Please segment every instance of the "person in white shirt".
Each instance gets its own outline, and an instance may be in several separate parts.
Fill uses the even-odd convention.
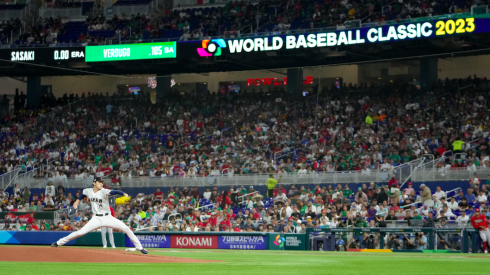
[[[477,172],[477,168],[475,164],[474,164],[472,160],[467,167],[467,170],[471,172]]]
[[[385,159],[386,160],[381,166],[381,171],[386,172],[388,172],[392,170],[393,168],[393,166]]]
[[[133,210],[132,216],[131,214],[128,219],[128,222],[130,225],[133,220],[135,223],[139,223],[137,222],[143,219],[141,217],[137,212],[136,214],[136,210]]]
[[[436,196],[437,200],[439,200],[443,197],[446,197],[446,193],[443,191],[442,191],[440,186],[437,186],[436,191],[434,194]]]
[[[206,188],[205,192],[203,194],[203,198],[207,200],[210,200],[211,194],[212,194],[209,188]]]
[[[53,206],[54,204],[54,202],[50,195],[46,195],[45,200],[44,198],[44,203],[47,205],[50,201]]]
[[[466,211],[461,211],[461,216],[458,216],[457,220],[456,218],[456,222],[459,224],[457,225],[464,227],[468,225],[469,218],[470,217],[466,215]]]
[[[487,201],[487,197],[484,192],[483,190],[480,190],[478,195],[477,200],[481,205],[485,205]]]
[[[157,208],[154,217],[157,221],[162,221],[165,215],[164,212],[161,211],[161,209]]]
[[[198,232],[199,230],[199,228],[193,224],[192,224],[186,228],[186,231],[189,232]]]
[[[55,196],[55,188],[52,183],[53,182],[48,182],[48,186],[45,189],[45,193],[47,197],[48,195],[52,197]]]
[[[274,201],[282,201],[284,202],[287,198],[286,194],[283,193],[282,190],[279,190],[277,195],[274,199]]]
[[[307,175],[307,171],[304,166],[302,167],[300,167],[302,168],[298,170],[297,174],[301,177],[303,177]]]
[[[371,173],[370,169],[368,168],[366,167],[368,166],[364,166],[362,170],[361,171],[361,175],[370,175]]]
[[[457,203],[454,197],[452,197],[450,202],[447,203],[448,208],[452,210],[453,212],[453,210],[457,210],[459,206],[458,201]]]
[[[443,206],[443,207],[438,213],[437,217],[438,219],[442,217],[441,214],[442,213],[444,213],[444,217],[448,218],[448,219],[454,216],[455,216],[452,212],[447,206]]]

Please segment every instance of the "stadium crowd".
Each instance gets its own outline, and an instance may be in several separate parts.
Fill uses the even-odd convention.
[[[379,85],[372,84],[346,85],[340,88],[344,93],[332,93],[337,87],[321,87],[320,97],[306,97],[296,101],[281,90],[251,91],[236,94],[204,93],[193,92],[183,95],[176,90],[163,102],[151,106],[147,95],[111,96],[96,94],[81,100],[67,96],[57,101],[45,98],[40,108],[17,106],[14,115],[4,117],[1,172],[9,174],[16,168],[48,182],[45,193],[31,194],[28,186],[15,186],[10,198],[0,190],[1,211],[48,211],[71,206],[78,194],[64,193],[67,178],[83,179],[98,176],[112,177],[108,188],[124,188],[124,179],[142,177],[194,177],[237,176],[241,174],[274,174],[276,179],[289,174],[302,175],[348,171],[367,173],[378,171],[390,172],[396,166],[431,153],[438,159],[445,151],[466,152],[466,158],[454,159],[448,156],[440,169],[462,169],[473,171],[489,166],[488,127],[488,80],[470,76],[467,79],[438,81],[429,93],[417,93],[414,85],[401,82]],[[348,186],[321,185],[311,189],[306,186],[276,186],[268,199],[243,187],[220,190],[214,187],[201,194],[196,188],[172,189],[165,195],[158,190],[152,195],[141,194],[128,205],[116,208],[116,214],[134,230],[200,230],[301,232],[309,227],[385,226],[385,220],[425,220],[424,225],[432,227],[443,220],[453,220],[465,224],[477,206],[487,215],[490,180],[483,185],[475,175],[465,191],[450,199],[440,188],[431,191],[427,186],[415,191],[410,185],[401,189],[394,178],[386,185],[366,184],[358,190],[349,190]],[[15,225],[17,229],[78,230],[91,215],[88,202],[83,202],[74,217],[64,217],[60,223],[32,221],[32,223]],[[169,216],[180,212],[183,222]],[[419,202],[423,205],[418,209],[413,202]],[[71,102],[69,106],[59,106]]]
[[[151,17],[144,14],[132,14],[125,17],[115,15],[111,18],[106,18],[102,15],[89,15],[84,24],[80,25],[73,22],[62,21],[62,18],[39,18],[14,42],[21,45],[60,43],[65,44],[81,43],[98,44],[105,44],[107,39],[119,38],[123,41],[133,41],[158,38],[188,40],[201,40],[206,37],[219,36],[227,38],[239,37],[241,35],[270,35],[309,31],[313,29],[325,28],[344,29],[350,25],[346,21],[359,20],[368,25],[383,25],[390,21],[398,22],[420,17],[429,17],[438,15],[470,12],[472,7],[489,4],[487,0],[464,1],[395,1],[373,0],[365,1],[353,0],[331,1],[310,1],[262,0],[257,3],[242,1],[231,1],[219,7],[200,7],[167,9]],[[92,8],[92,2],[87,6],[76,3],[63,3],[59,6],[53,1],[48,3],[48,7],[61,8],[75,6],[80,7],[84,12]],[[138,1],[118,1],[121,5],[148,4]],[[19,24],[12,19],[5,24],[8,31]],[[100,1],[96,1],[94,7],[100,7]]]

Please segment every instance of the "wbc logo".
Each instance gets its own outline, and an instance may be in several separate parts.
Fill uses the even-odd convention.
[[[216,56],[220,56],[221,54],[221,48],[226,48],[226,44],[224,40],[222,39],[214,39],[210,40],[202,40],[202,48],[197,48],[197,52],[201,57]]]
[[[151,87],[152,89],[156,88],[157,84],[157,82],[156,77],[148,77],[147,80],[148,87]]]

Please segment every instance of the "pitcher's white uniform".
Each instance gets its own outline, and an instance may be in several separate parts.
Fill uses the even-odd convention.
[[[94,214],[93,218],[82,228],[78,231],[75,231],[69,235],[57,241],[57,245],[63,245],[72,240],[101,227],[109,227],[115,229],[121,230],[126,233],[133,243],[137,250],[142,250],[143,248],[139,240],[138,239],[126,224],[112,216],[111,214],[108,196],[110,195],[111,190],[106,189],[102,189],[95,194],[93,188],[87,188],[83,190],[83,195],[87,197],[91,203],[92,211]]]

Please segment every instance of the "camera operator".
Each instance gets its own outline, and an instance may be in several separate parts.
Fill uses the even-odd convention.
[[[354,239],[356,238],[351,238],[349,244],[347,246],[348,249],[358,249],[360,248],[360,244],[359,240]]]
[[[445,233],[439,233],[438,231],[437,235],[439,238],[438,249],[452,249],[452,245],[450,243],[451,238],[453,234]],[[440,225],[435,226],[438,228],[449,228],[446,222],[446,220],[442,220]]]
[[[379,243],[379,234],[377,238],[372,234],[364,233],[364,240],[363,244],[365,248],[370,249],[375,249],[378,247]]]
[[[405,235],[403,239],[404,247],[404,249],[410,249],[408,250],[414,249],[416,248],[416,244],[412,242],[410,236]],[[418,233],[417,232],[416,235],[416,239],[418,235]]]
[[[390,233],[387,243],[387,248],[392,250],[396,250],[400,249],[400,245],[398,239],[396,235],[392,233],[391,235]]]
[[[415,249],[418,250],[423,250],[427,249],[427,238],[428,237],[424,236],[423,232],[418,232],[420,233],[415,233]]]
[[[359,216],[357,217],[356,217],[354,226],[357,228],[364,228],[368,227],[368,225],[366,221],[363,217]],[[362,245],[359,245],[363,248],[365,248],[363,243],[364,241],[364,237],[362,232],[358,233],[354,233],[355,239]]]

